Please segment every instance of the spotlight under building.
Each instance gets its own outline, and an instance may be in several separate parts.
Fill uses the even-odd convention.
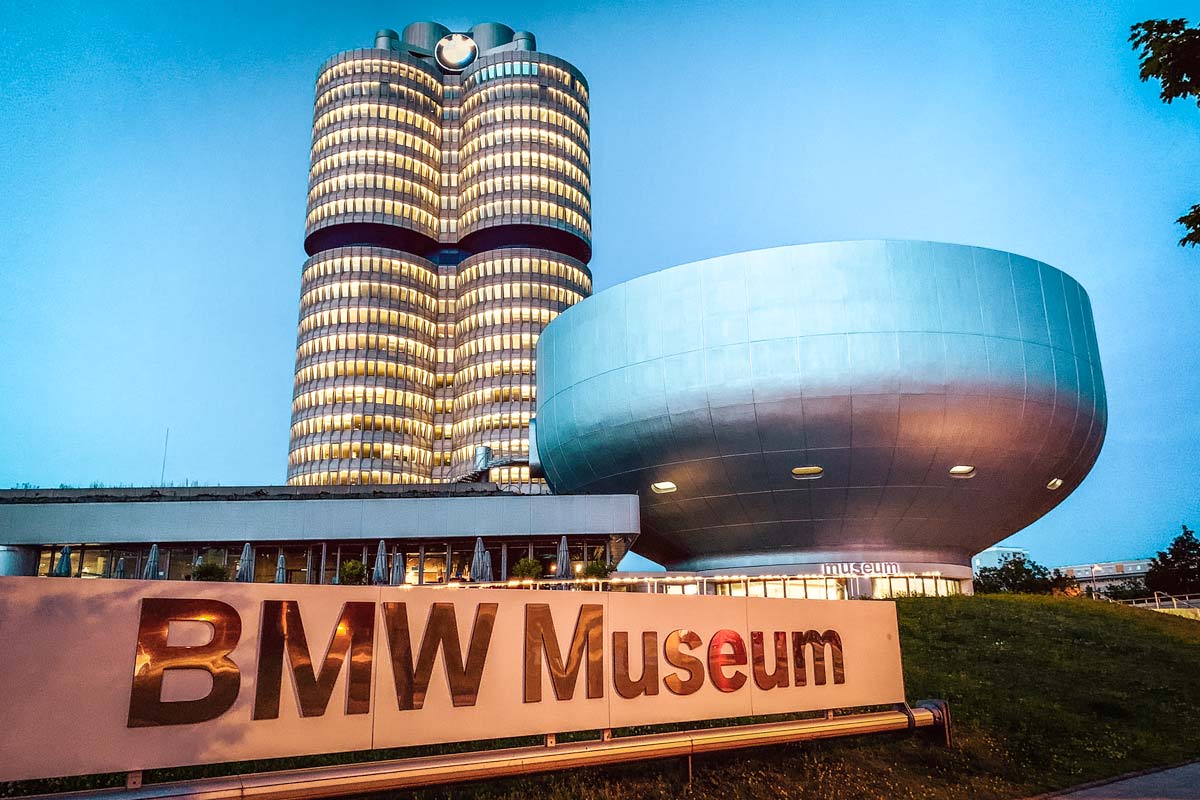
[[[591,294],[591,253],[588,90],[584,76],[567,61],[536,51],[534,35],[491,22],[457,34],[436,23],[418,21],[402,31],[380,30],[372,48],[340,52],[319,68],[316,85],[302,286],[287,480],[290,485],[429,484],[479,477],[521,491],[544,491],[544,483],[528,475],[529,425],[535,401],[535,345],[543,328],[562,311]]]

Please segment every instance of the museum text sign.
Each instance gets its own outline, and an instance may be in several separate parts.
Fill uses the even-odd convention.
[[[0,731],[0,781],[309,754],[892,703],[904,700],[895,608],[888,602],[818,601],[597,592],[308,586],[26,578],[0,578],[0,705],[6,716]]]
[[[895,575],[900,573],[900,564],[896,562],[827,562],[822,564],[822,575],[851,576],[882,575]]]

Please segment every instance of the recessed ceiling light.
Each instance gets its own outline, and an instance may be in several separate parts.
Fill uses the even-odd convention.
[[[976,473],[976,468],[972,465],[957,465],[949,468],[949,473],[952,478],[965,479],[974,477]]]
[[[812,465],[808,466],[793,467],[791,471],[792,477],[797,480],[808,480],[820,478],[825,470],[819,466]]]
[[[676,483],[669,481],[659,481],[651,484],[651,490],[657,494],[664,494],[676,492],[677,488]]]
[[[1059,489],[1063,484],[1063,480],[1059,478],[1054,478],[1049,481],[1046,488],[1053,491]]]

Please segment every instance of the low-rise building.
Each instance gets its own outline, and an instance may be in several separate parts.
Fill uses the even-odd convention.
[[[576,574],[590,561],[617,561],[641,530],[636,495],[549,496],[503,492],[489,484],[439,484],[402,491],[361,486],[219,487],[0,491],[0,575],[54,575],[64,551],[71,560],[68,575],[87,578],[143,577],[155,545],[154,578],[188,580],[198,561],[221,564],[232,577],[248,544],[255,582],[277,582],[281,569],[287,583],[332,584],[341,564],[356,560],[373,570],[382,541],[389,582],[422,585],[472,580],[471,568],[476,541],[481,539],[491,560],[493,580],[509,579],[518,560],[529,557],[542,563],[544,576],[553,577],[565,568]],[[565,536],[570,565],[559,564],[559,553]]]
[[[1084,591],[1102,592],[1109,588],[1120,584],[1131,579],[1143,582],[1152,562],[1152,558],[1136,558],[1131,559],[1060,566],[1052,568],[1069,577],[1074,578]]]
[[[972,564],[975,571],[985,568],[998,568],[1006,559],[1017,557],[1029,559],[1029,552],[1027,548],[1015,547],[992,546],[973,556]]]

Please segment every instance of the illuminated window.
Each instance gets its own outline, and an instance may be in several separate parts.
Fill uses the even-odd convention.
[[[657,494],[668,494],[677,491],[677,487],[675,483],[670,481],[663,481],[659,482],[651,483],[651,490]]]
[[[974,477],[976,473],[976,468],[972,465],[957,465],[950,468],[949,474],[952,478],[961,479],[968,479]]]

